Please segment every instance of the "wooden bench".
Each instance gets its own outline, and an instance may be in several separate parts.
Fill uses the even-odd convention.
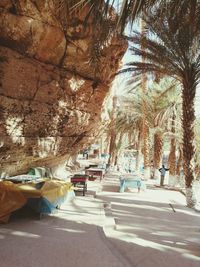
[[[85,196],[85,194],[87,191],[87,182],[89,177],[88,175],[80,174],[76,174],[72,177],[71,178],[71,182],[74,186],[75,187],[75,191],[80,191],[80,189],[83,193],[83,196]]]

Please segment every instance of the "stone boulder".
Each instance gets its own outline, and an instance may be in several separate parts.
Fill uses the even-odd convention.
[[[62,25],[61,20],[56,13],[56,1],[42,1],[20,0],[16,1],[2,0],[0,4],[0,119],[0,173],[7,173],[13,175],[26,172],[30,167],[45,166],[54,168],[63,164],[82,147],[99,127],[101,110],[104,99],[109,89],[122,57],[127,47],[127,43],[114,36],[110,40],[102,49],[98,67],[100,71],[96,73],[93,66],[89,62],[91,57],[92,35],[95,30],[90,19],[86,27],[82,27],[86,11],[76,17],[70,18],[66,27]]]

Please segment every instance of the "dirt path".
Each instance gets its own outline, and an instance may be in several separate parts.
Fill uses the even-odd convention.
[[[105,229],[106,234],[115,247],[133,266],[140,267],[167,267],[171,266],[180,267],[196,267],[200,266],[200,214],[186,207],[185,198],[181,193],[153,187],[152,188],[138,194],[137,190],[130,192],[122,193],[118,193],[118,180],[111,177],[107,177],[104,182],[103,191],[96,196],[103,201],[108,203],[107,213],[109,217],[114,219],[113,225]]]

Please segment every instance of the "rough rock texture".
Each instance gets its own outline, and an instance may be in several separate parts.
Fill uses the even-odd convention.
[[[5,172],[11,175],[25,172],[32,166],[46,166],[53,167],[66,161],[67,157],[74,154],[85,143],[98,126],[102,104],[121,59],[127,47],[125,42],[114,37],[110,41],[102,50],[99,65],[100,72],[96,76],[93,68],[88,64],[90,57],[91,39],[94,29],[90,19],[85,29],[82,25],[84,14],[69,20],[65,31],[61,25],[61,18],[53,12],[56,8],[56,1],[51,0],[47,1],[20,0],[16,1],[2,0],[0,4],[0,132],[0,173]],[[16,2],[15,6],[11,2]]]

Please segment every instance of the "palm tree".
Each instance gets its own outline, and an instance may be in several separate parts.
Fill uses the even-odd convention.
[[[180,129],[181,113],[180,108],[181,108],[181,104],[180,93],[179,92],[175,92],[177,93],[173,94],[173,99],[171,99],[169,107],[169,125],[168,125],[170,133],[169,137],[170,139],[170,152],[168,158],[169,178],[169,184],[171,185],[175,185],[176,183],[176,163],[177,165],[176,158],[176,151],[178,147],[178,132],[180,135],[181,130]]]
[[[58,2],[57,7],[57,13],[60,14],[64,13],[65,14],[72,14],[75,12],[80,12],[80,10],[84,8],[88,5],[89,7],[88,11],[87,18],[91,15],[93,16],[95,23],[99,24],[102,20],[100,13],[103,17],[107,17],[111,10],[116,10],[118,14],[117,20],[116,27],[122,33],[128,21],[132,24],[138,17],[143,11],[147,12],[157,5],[162,6],[166,3],[166,0],[61,0],[59,1],[55,0],[55,2]],[[179,0],[173,1],[174,0],[169,0],[168,3],[170,2],[179,7],[182,1],[183,0]]]
[[[146,102],[144,99],[142,102],[142,110],[143,118],[142,125],[143,145],[144,165],[144,177],[147,179],[151,178],[150,177],[150,168],[149,141],[149,129],[147,123],[147,107]],[[142,73],[141,82],[141,90],[143,95],[145,95],[147,92],[148,88],[148,84],[147,73],[143,72],[145,73]],[[144,38],[147,33],[146,30],[146,25],[144,21],[145,20],[141,20],[141,50],[145,50],[144,42],[145,38]],[[145,63],[145,58],[144,55],[142,58],[142,62]]]
[[[112,107],[111,116],[110,120],[111,118],[109,129],[109,138],[110,136],[109,145],[109,155],[108,165],[113,165],[115,160],[114,155],[114,153],[116,149],[116,140],[117,136],[116,129],[116,115],[117,101],[117,97],[115,96],[113,96],[112,101],[113,106]]]
[[[146,71],[159,72],[163,74],[175,77],[182,84],[183,112],[183,117],[182,121],[183,129],[183,149],[184,167],[187,197],[187,202],[188,206],[193,206],[192,197],[192,182],[194,178],[192,164],[194,153],[193,141],[194,135],[193,127],[194,117],[194,100],[196,88],[199,78],[200,59],[199,52],[199,31],[200,23],[199,6],[200,4],[198,0],[186,0],[166,1],[156,0],[148,1],[124,0],[122,3],[116,25],[123,29],[128,21],[132,21],[144,10],[148,11],[148,16],[143,18],[151,32],[157,36],[153,38],[145,37],[145,45],[146,49],[143,52],[136,46],[132,49],[135,54],[143,56],[149,60],[149,63],[134,62],[132,71]],[[88,15],[92,13],[97,22],[102,20],[99,12],[105,17],[109,14],[108,7],[111,3],[111,9],[121,1],[108,0],[104,2],[103,0],[78,0],[71,3],[75,3],[75,7],[87,5],[87,2],[90,6]],[[137,45],[141,43],[141,37],[137,33],[132,40]],[[154,7],[150,10],[148,9]]]
[[[141,156],[141,152],[143,152],[144,162],[145,160],[144,137],[143,133],[144,121],[143,109],[144,105],[148,113],[145,114],[145,123],[148,129],[152,132],[153,127],[154,129],[154,134],[159,138],[153,138],[157,141],[160,140],[160,135],[158,130],[158,126],[155,131],[155,122],[157,127],[158,125],[156,121],[156,117],[161,108],[155,108],[155,102],[154,100],[155,96],[155,92],[150,90],[148,91],[146,97],[141,91],[140,86],[141,88],[141,82],[136,86],[134,91],[130,91],[127,96],[123,98],[120,110],[121,110],[117,117],[118,119],[117,126],[123,128],[124,133],[130,133],[135,137],[129,144],[137,151],[136,158],[136,169],[139,170],[141,166],[140,161]],[[160,151],[155,155],[159,155],[159,160],[157,160],[160,164],[161,155]],[[155,150],[158,151],[159,147],[157,143],[154,146]],[[148,144],[150,144],[150,139],[148,135]],[[161,166],[158,164],[157,169]],[[120,129],[118,127],[118,132]]]
[[[171,184],[175,184],[176,168],[176,149],[178,148],[179,142],[178,137],[180,134],[181,109],[181,103],[180,86],[175,80],[171,79],[163,79],[158,83],[160,84],[154,83],[151,88],[154,99],[155,105],[155,109],[154,114],[158,114],[156,116],[154,128],[158,125],[160,130],[159,133],[162,133],[163,137],[167,138],[168,141],[170,141],[170,151],[168,159],[168,164],[169,170],[170,180],[172,180]],[[178,131],[179,135],[176,135]],[[161,167],[161,161],[160,164]]]
[[[102,48],[108,43],[111,37],[116,34],[118,35],[120,33],[121,37],[124,31],[126,26],[129,23],[132,27],[135,20],[144,12],[148,13],[153,7],[158,5],[161,7],[165,6],[166,0],[58,0],[53,0],[54,6],[54,15],[60,20],[60,24],[63,29],[67,28],[69,18],[74,16],[74,14],[84,12],[84,24],[87,25],[88,21],[92,22],[92,23],[97,30],[93,32],[89,63],[93,65],[95,74],[101,71],[98,68],[99,59],[102,52]],[[181,3],[181,0],[169,0],[167,1],[178,7]]]
[[[149,88],[145,97],[140,88],[142,84],[130,77],[127,88],[126,96],[121,97],[119,104],[121,106],[116,115],[115,128],[117,135],[123,134],[123,136],[129,135],[129,141],[126,146],[130,146],[137,151],[136,158],[136,169],[139,170],[141,165],[139,160],[142,150],[144,154],[144,150],[141,145],[143,144],[142,132],[143,124],[143,106],[144,102],[148,112],[146,118],[147,127],[148,127],[150,135],[148,141],[153,151],[152,160],[153,164],[151,173],[154,178],[159,178],[160,176],[158,170],[161,166],[163,142],[166,136],[168,141],[170,139],[173,146],[171,144],[170,154],[170,158],[169,162],[171,169],[170,175],[176,176],[174,172],[176,165],[175,151],[176,147],[174,145],[177,141],[177,131],[172,130],[172,124],[176,123],[176,130],[180,128],[179,125],[180,116],[179,111],[181,102],[180,101],[180,89],[175,81],[171,79],[162,79],[159,84],[154,82]],[[115,155],[120,146],[119,143],[120,138],[117,136],[115,143],[115,148],[112,153]],[[171,118],[176,114],[176,120]],[[130,81],[133,82],[132,83],[130,88]]]
[[[134,20],[143,10],[151,7],[156,3],[163,2],[159,0],[113,0],[66,0],[61,0],[58,5],[57,8],[61,11],[67,7],[67,10],[75,12],[80,10],[82,8],[88,4],[90,5],[90,12],[96,14],[97,10],[102,10],[103,14],[107,14],[109,7],[116,8],[119,12],[120,13],[119,20],[120,24],[125,26],[127,19],[132,20]]]
[[[174,126],[175,120],[171,118],[179,113],[176,111],[178,104],[180,107],[180,102],[177,101],[180,94],[177,90],[177,84],[171,79],[163,79],[158,83],[154,83],[150,86],[145,98],[145,102],[148,110],[147,117],[147,121],[150,132],[153,139],[152,145],[153,155],[152,153],[151,176],[153,178],[158,178],[159,173],[158,170],[160,168],[162,159],[163,145],[164,137],[171,136],[171,145],[170,158],[170,165],[172,162],[175,167],[176,162],[175,155],[176,149],[174,145],[175,143],[175,128],[170,125],[173,124]],[[174,167],[171,170],[171,174],[174,169]]]
[[[178,8],[174,3],[166,3],[164,8],[157,6],[145,17],[143,18],[152,34],[151,36],[146,36],[144,44],[146,50],[141,50],[138,46],[141,42],[141,34],[137,33],[130,39],[135,43],[131,50],[136,55],[141,56],[145,56],[148,62],[144,63],[139,61],[129,63],[129,68],[125,71],[131,71],[139,73],[146,71],[156,72],[173,77],[179,81],[182,86],[182,109],[183,115],[182,119],[183,137],[183,155],[187,205],[192,208],[195,204],[195,200],[193,198],[192,183],[194,179],[193,168],[194,148],[193,143],[194,135],[194,131],[193,127],[195,118],[194,109],[194,101],[196,89],[200,76],[200,52],[199,48],[200,34],[200,2],[197,0],[183,0]]]
[[[142,145],[143,141],[141,131],[142,133],[142,121],[143,123],[142,106],[140,95],[142,94],[138,92],[135,94],[129,93],[128,96],[121,98],[120,109],[117,114],[116,129],[119,132],[123,132],[126,136],[130,137],[126,145],[126,146],[130,146],[130,145],[137,151],[136,156],[136,170],[139,170],[141,166],[142,156]]]
[[[169,79],[162,79],[159,83],[155,82],[152,84],[149,90],[149,95],[147,96],[151,99],[152,105],[151,103],[152,107],[148,111],[154,115],[152,115],[151,130],[153,134],[153,163],[152,178],[157,178],[161,175],[160,174],[157,170],[161,167],[163,151],[164,137],[166,134],[167,130],[167,126],[169,118],[170,101],[167,97],[168,93],[172,91],[174,89],[175,85],[173,81]]]

